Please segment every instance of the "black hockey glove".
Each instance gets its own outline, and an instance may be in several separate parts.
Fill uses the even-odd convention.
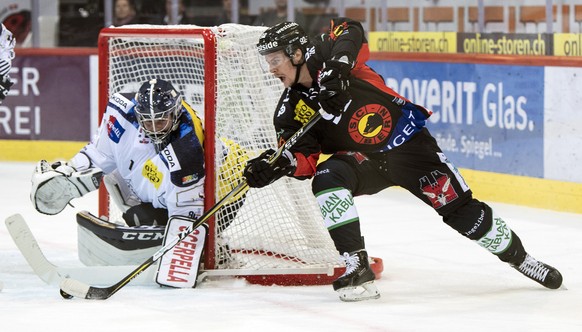
[[[274,164],[270,164],[268,161],[273,154],[275,154],[275,150],[269,149],[261,154],[259,157],[249,160],[244,170],[243,174],[246,179],[249,186],[255,188],[260,188],[268,185],[280,178],[293,172],[296,166],[296,161],[291,152],[287,151],[284,151]]]
[[[5,99],[11,87],[14,83],[10,80],[10,77],[6,73],[0,80],[0,100],[1,100]]]
[[[325,63],[324,67],[321,71],[318,79],[320,88],[319,97],[319,104],[324,111],[335,116],[338,116],[345,111],[345,110],[352,98],[348,90],[349,84],[349,80],[348,79],[351,68],[351,64],[348,63],[346,57],[346,61],[338,60],[330,60]]]

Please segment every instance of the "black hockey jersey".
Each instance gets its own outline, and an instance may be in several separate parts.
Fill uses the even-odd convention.
[[[349,92],[353,100],[344,114],[331,120],[319,121],[302,140],[298,142],[292,150],[296,156],[298,165],[294,177],[309,177],[313,175],[319,153],[332,154],[341,151],[355,151],[367,153],[379,153],[398,147],[423,128],[431,112],[420,106],[414,104],[399,95],[385,85],[382,77],[365,64],[369,56],[369,51],[362,27],[359,23],[348,19],[337,18],[331,22],[329,35],[323,35],[307,49],[305,59],[312,78],[317,78],[324,62],[332,58],[346,55],[355,64],[350,74]],[[300,84],[296,84],[284,91],[276,110],[274,121],[279,144],[283,143],[319,110],[318,99],[319,87],[315,81],[312,88],[307,88]]]

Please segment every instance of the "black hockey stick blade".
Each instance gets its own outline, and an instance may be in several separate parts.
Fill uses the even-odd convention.
[[[184,217],[173,217],[190,221],[192,224],[181,232],[171,241],[167,243],[143,263],[130,273],[114,285],[107,287],[101,287],[91,286],[77,280],[69,278],[63,279],[60,284],[60,293],[63,298],[68,299],[75,297],[87,299],[99,299],[104,300],[109,298],[154,263],[162,256],[169,251],[198,227],[204,223],[218,211],[221,207],[230,202],[231,199],[247,189],[248,185],[245,178],[234,189],[221,199],[211,208],[196,220]],[[273,164],[281,155],[284,151],[291,148],[321,117],[320,113],[316,112],[312,118],[306,123],[285,142],[268,161]]]

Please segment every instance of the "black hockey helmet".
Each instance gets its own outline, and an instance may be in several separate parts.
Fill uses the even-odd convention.
[[[301,49],[304,55],[306,54],[306,47],[309,42],[309,38],[301,27],[297,23],[291,22],[283,22],[267,29],[261,36],[257,45],[257,49],[261,55],[265,55],[271,53],[281,50],[284,50],[287,56],[291,57],[297,48]]]
[[[182,97],[180,93],[176,91],[170,82],[160,79],[153,79],[142,84],[135,97],[136,103],[135,110],[138,122],[145,133],[156,145],[164,143],[164,140],[168,137],[170,133],[178,127],[179,119],[182,109]]]

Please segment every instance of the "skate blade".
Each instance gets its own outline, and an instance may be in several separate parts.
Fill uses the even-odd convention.
[[[372,299],[376,299],[380,298],[380,294],[376,286],[373,281],[354,287],[345,287],[337,290],[340,300],[346,302],[354,302]]]

